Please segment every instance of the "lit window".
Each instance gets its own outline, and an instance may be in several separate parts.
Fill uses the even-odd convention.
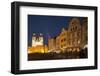
[[[80,40],[78,40],[78,44],[80,44]]]

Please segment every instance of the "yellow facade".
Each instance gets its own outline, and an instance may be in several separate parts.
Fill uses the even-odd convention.
[[[60,46],[60,36],[59,34],[56,38],[56,50],[60,50],[61,49]]]
[[[55,50],[55,46],[56,48],[55,43],[55,39],[53,38],[49,38],[48,41],[48,46],[49,52],[51,50]]]
[[[48,48],[47,45],[37,45],[39,46],[35,46],[28,48],[28,53],[47,53],[48,52]]]
[[[67,30],[63,28],[62,29],[60,35],[60,49],[64,50],[65,49],[67,48]]]

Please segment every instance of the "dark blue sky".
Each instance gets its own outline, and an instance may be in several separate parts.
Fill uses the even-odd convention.
[[[50,16],[36,15],[28,15],[28,45],[31,46],[32,38],[32,34],[34,33],[38,34],[41,33],[44,35],[44,42],[46,45],[48,41],[48,37],[53,37],[57,36],[57,33],[58,35],[63,27],[66,28],[68,27],[69,21],[74,17],[64,16]]]

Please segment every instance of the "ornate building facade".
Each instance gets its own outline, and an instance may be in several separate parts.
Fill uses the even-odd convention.
[[[32,40],[32,47],[29,47],[28,49],[28,53],[46,53],[48,50],[48,46],[46,45],[44,45],[44,41],[43,34],[38,34],[40,35],[34,34],[33,33]]]
[[[44,41],[43,40],[43,34],[41,34],[37,35],[33,33],[32,40],[32,46],[44,45],[43,44]]]
[[[62,50],[66,49],[67,46],[67,30],[65,28],[62,28],[60,35],[59,35],[60,38],[59,40],[55,40],[60,43],[60,47],[59,47]],[[61,40],[59,41],[59,40]]]
[[[48,39],[48,44],[49,50],[56,49],[54,50],[68,51],[80,51],[80,49],[84,49],[83,48],[87,43],[88,36],[87,33],[87,29],[88,31],[87,26],[87,18],[84,18],[82,22],[82,24],[79,18],[73,18],[69,23],[67,30],[66,28],[62,28],[60,34],[56,36],[56,39],[50,38],[52,39]],[[56,46],[56,48],[52,48],[55,46]]]
[[[81,47],[82,33],[81,35],[82,30],[81,29],[80,20],[78,18],[74,18],[70,21],[68,29],[68,47],[66,47],[70,49],[68,50],[72,50],[75,51],[76,49],[78,52]]]

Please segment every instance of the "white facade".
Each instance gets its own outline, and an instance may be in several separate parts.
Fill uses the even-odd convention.
[[[37,37],[36,34],[33,34],[32,39],[32,46],[43,45],[43,35],[41,34],[40,33]]]

